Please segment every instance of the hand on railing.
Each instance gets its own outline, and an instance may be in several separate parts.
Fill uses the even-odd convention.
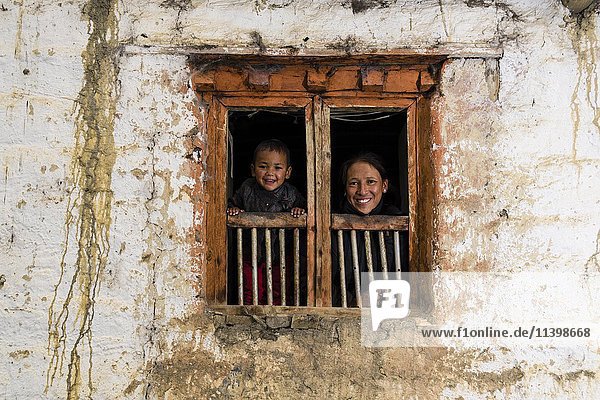
[[[306,228],[307,216],[305,212],[296,216],[289,212],[280,212],[276,213],[272,212],[245,212],[241,211],[237,214],[230,214],[228,210],[227,223],[227,227],[254,228]]]
[[[305,214],[305,210],[303,208],[295,207],[296,208],[292,208],[291,212],[292,216],[293,216],[296,218],[300,217],[300,216]]]
[[[229,207],[227,210],[227,215],[229,215],[234,216],[239,214],[240,213],[244,212],[244,210],[237,207]]]

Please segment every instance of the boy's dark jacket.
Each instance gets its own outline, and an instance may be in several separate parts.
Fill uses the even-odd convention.
[[[306,199],[302,195],[297,188],[285,181],[279,188],[272,191],[268,191],[263,188],[257,183],[255,178],[248,178],[243,183],[236,191],[233,196],[228,202],[228,207],[237,207],[248,212],[285,212],[297,207],[306,209],[307,205]],[[264,261],[265,247],[264,230],[259,229],[257,237],[258,247],[257,251],[258,261]],[[272,234],[271,247],[271,255],[273,263],[279,263],[279,242],[277,234]],[[243,251],[244,255],[244,259],[250,259],[251,253],[250,240],[244,240],[245,245]],[[292,241],[285,241],[289,243]]]
[[[268,191],[263,188],[257,183],[255,178],[247,178],[229,201],[228,207],[237,207],[249,212],[280,212],[289,211],[293,208],[297,207],[306,209],[306,200],[298,190],[288,182],[284,182],[280,187],[272,191]]]

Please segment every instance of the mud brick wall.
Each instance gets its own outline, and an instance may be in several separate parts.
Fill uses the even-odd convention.
[[[0,364],[0,399],[69,398],[119,399],[282,398],[437,398],[460,399],[501,398],[600,398],[598,350],[585,347],[546,347],[490,348],[467,351],[437,348],[368,349],[360,345],[359,318],[324,316],[229,316],[209,311],[201,293],[206,252],[196,250],[206,234],[191,231],[194,221],[202,222],[205,172],[200,164],[210,149],[206,141],[205,111],[190,87],[190,53],[308,56],[336,56],[399,52],[447,55],[433,103],[436,129],[432,147],[435,193],[435,239],[432,269],[482,271],[553,269],[596,272],[600,267],[600,112],[598,108],[599,9],[595,2],[575,15],[559,1],[523,0],[487,1],[430,0],[416,1],[344,0],[76,1],[17,0],[0,2]]]

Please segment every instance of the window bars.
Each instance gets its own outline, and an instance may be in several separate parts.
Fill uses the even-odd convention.
[[[306,301],[303,281],[313,277],[306,277],[305,249],[301,240],[306,230],[306,216],[295,218],[288,213],[268,213],[247,212],[232,216],[228,216],[227,223],[231,234],[230,255],[228,279],[236,279],[237,305],[260,305],[302,306]],[[371,281],[375,272],[382,272],[385,279],[388,273],[401,272],[402,261],[401,233],[408,230],[408,216],[369,216],[365,217],[342,214],[333,214],[331,219],[332,249],[332,295],[338,297],[339,302],[334,299],[334,304],[343,307],[362,307],[360,288],[360,272],[367,272]]]
[[[339,284],[340,302],[341,307],[345,308],[351,306],[362,308],[360,288],[360,272],[368,272],[369,281],[372,281],[374,272],[381,272],[386,280],[389,272],[399,273],[402,269],[402,259],[401,232],[408,230],[408,216],[361,216],[338,214],[333,214],[331,230],[334,237],[333,244],[338,247],[333,250],[334,258],[332,262],[339,270],[332,273],[340,279],[334,279],[334,285]]]
[[[307,300],[301,299],[302,289],[301,277],[305,270],[302,265],[301,247],[301,231],[306,230],[306,216],[295,218],[288,213],[270,213],[246,212],[237,215],[228,217],[227,226],[235,233],[235,259],[237,303],[241,305],[248,304],[256,305],[260,304],[290,306],[299,306]],[[244,239],[244,231],[250,231],[250,239],[248,244]],[[229,262],[229,267],[233,268],[233,263]]]

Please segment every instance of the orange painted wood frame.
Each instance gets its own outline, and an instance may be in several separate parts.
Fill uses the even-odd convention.
[[[206,145],[205,196],[203,230],[206,234],[206,265],[204,281],[206,299],[209,305],[227,305],[227,170],[229,161],[228,140],[228,113],[233,110],[282,109],[304,110],[306,139],[307,206],[306,222],[307,242],[307,307],[331,307],[331,251],[332,207],[330,203],[331,184],[331,143],[330,120],[332,109],[347,109],[381,111],[407,111],[409,216],[405,220],[408,226],[409,242],[409,265],[411,271],[430,271],[432,263],[434,235],[433,213],[435,197],[434,174],[431,151],[434,124],[431,107],[431,90],[438,80],[423,66],[375,68],[362,69],[359,65],[324,69],[302,66],[288,66],[273,74],[240,75],[238,69],[229,67],[217,68],[213,71],[194,73],[191,80],[207,112],[205,128],[207,140]],[[286,81],[286,73],[291,77]]]
[[[307,177],[307,200],[308,204],[306,217],[307,239],[307,255],[308,277],[314,276],[315,221],[315,184],[310,180],[314,179],[314,161],[311,163],[310,154],[314,154],[314,143],[312,101],[311,97],[269,97],[265,98],[261,96],[221,96],[213,95],[208,105],[209,113],[208,133],[207,180],[206,184],[207,192],[206,216],[207,248],[205,283],[207,301],[211,304],[225,304],[227,300],[227,218],[226,214],[227,194],[227,169],[229,152],[227,147],[228,127],[228,111],[233,110],[278,108],[303,109],[306,117]],[[309,306],[314,302],[314,283],[308,280]]]

